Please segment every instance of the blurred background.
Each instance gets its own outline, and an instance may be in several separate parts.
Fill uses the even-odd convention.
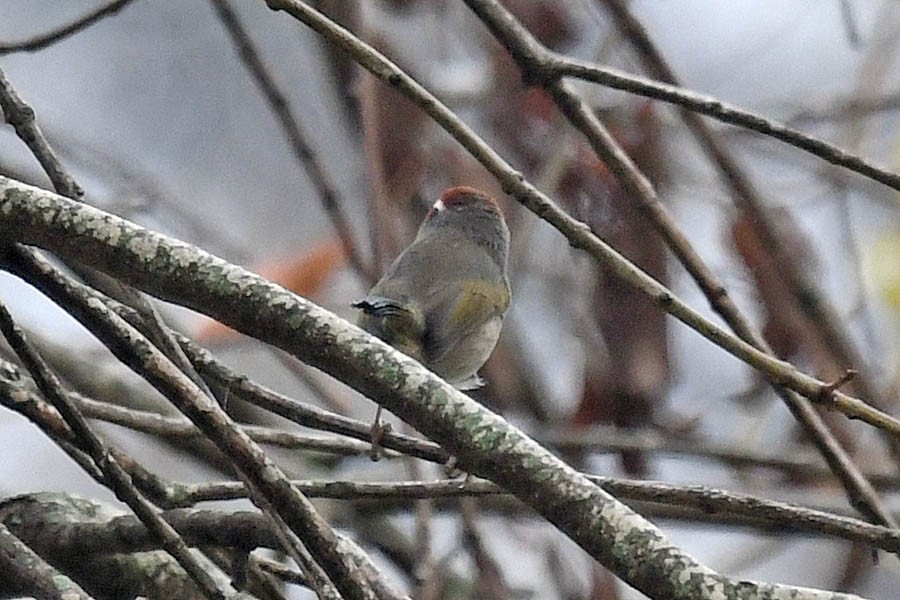
[[[419,110],[366,75],[299,23],[259,2],[235,2],[237,14],[274,84],[282,91],[313,157],[302,161],[240,55],[215,2],[134,2],[82,32],[36,52],[0,52],[0,65],[94,204],[273,278],[350,320],[356,317],[350,306],[410,239],[430,203],[448,186],[462,184],[485,188],[500,198],[512,231],[512,305],[500,344],[482,374],[489,384],[474,395],[588,472],[713,486],[855,514],[781,401],[747,367],[648,304],[567,244],[557,232],[503,195],[492,178]],[[580,82],[580,90],[646,175],[691,241],[781,356],[827,381],[851,366],[862,372],[854,392],[896,414],[900,304],[900,215],[894,191],[763,136],[708,120],[758,193],[782,243],[779,257],[761,237],[758,219],[744,209],[670,106]],[[789,124],[890,169],[896,169],[900,102],[900,5],[890,0],[714,1],[625,2],[686,88]],[[610,243],[710,317],[708,303],[611,175],[540,90],[525,88],[511,59],[462,3],[410,0],[343,2],[315,3],[429,87],[531,181]],[[900,566],[891,556],[875,564],[869,551],[845,542],[708,523],[669,507],[647,507],[645,513],[697,559],[736,577],[850,590],[871,598],[896,598]],[[477,523],[512,598],[642,598],[617,582],[556,531],[521,511],[483,505]],[[104,401],[169,412],[163,401],[101,348],[73,319],[14,278],[0,272],[0,294],[74,388]],[[238,370],[286,394],[365,420],[373,415],[374,404],[319,373],[186,310],[162,307],[171,322]],[[605,0],[505,1],[541,42],[563,53],[640,75],[647,67]],[[27,421],[0,410],[0,496],[54,489],[114,501]],[[390,550],[376,518],[407,540],[416,526],[411,508],[363,511],[349,502],[322,503],[330,519],[375,550],[396,581],[409,585],[414,567]],[[473,597],[485,570],[463,540],[456,508],[435,509],[430,554],[444,581],[457,581],[434,598]],[[331,457],[273,449],[290,473],[305,478],[372,480],[438,477],[441,471],[400,461]],[[186,447],[106,424],[102,430],[166,477],[184,482],[224,479],[214,462]],[[31,38],[99,6],[92,1],[6,0],[0,8],[0,47]],[[873,429],[828,414],[836,435],[876,482],[889,508],[898,509],[896,463]],[[833,309],[853,361],[837,353],[778,265],[785,257]],[[35,161],[8,126],[0,130],[0,173],[48,187]],[[240,404],[231,408],[244,420],[288,429],[286,421]],[[341,214],[326,210],[322,190],[331,191]]]

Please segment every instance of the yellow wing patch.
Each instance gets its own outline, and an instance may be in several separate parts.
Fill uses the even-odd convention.
[[[451,323],[466,323],[477,327],[482,325],[495,316],[504,313],[510,304],[510,292],[508,286],[502,282],[495,283],[474,280],[465,282],[464,287],[451,313],[450,319]]]

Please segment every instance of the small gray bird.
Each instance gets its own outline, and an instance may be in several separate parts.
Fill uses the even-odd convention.
[[[473,389],[483,385],[477,374],[495,347],[510,300],[507,264],[509,249],[509,232],[503,216],[495,201],[485,193],[469,187],[455,187],[448,190],[432,206],[412,243],[397,258],[364,299],[352,304],[362,311],[358,323],[362,328],[415,359],[459,389]]]

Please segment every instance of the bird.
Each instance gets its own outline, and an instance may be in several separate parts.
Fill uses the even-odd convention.
[[[458,389],[471,390],[484,385],[478,373],[492,352],[498,340],[511,297],[508,275],[509,231],[499,206],[489,194],[471,187],[457,186],[446,190],[430,208],[411,244],[401,252],[363,299],[351,304],[360,311],[357,323],[363,329],[416,360]],[[378,425],[380,406],[375,418]]]

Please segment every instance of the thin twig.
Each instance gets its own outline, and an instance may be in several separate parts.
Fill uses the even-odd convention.
[[[856,369],[855,385],[861,395],[881,410],[889,410],[891,404],[865,371],[866,364],[841,322],[838,312],[824,296],[787,248],[772,217],[758,191],[727,146],[695,112],[686,109],[681,111],[682,118],[709,157],[717,166],[727,184],[731,187],[736,204],[748,213],[767,250],[775,257],[775,268],[788,284],[797,306],[816,326],[815,331],[822,339],[822,348],[832,355],[838,366]],[[632,14],[626,2],[622,0],[604,0],[619,27],[635,48],[645,67],[655,78],[672,85],[681,86],[678,78],[641,24]]]
[[[20,414],[37,426],[47,437],[55,443],[81,468],[92,478],[101,485],[106,485],[103,474],[89,454],[78,445],[74,434],[60,413],[32,389],[34,382],[24,378],[17,366],[4,361],[0,364],[3,374],[0,378],[0,405]],[[115,453],[115,448],[110,448],[111,452]],[[123,465],[128,461],[118,461]]]
[[[336,393],[335,388],[317,380],[314,370],[288,353],[272,348],[272,353],[290,373],[322,403],[323,407],[335,413],[344,415],[350,412],[347,400]]]
[[[573,88],[557,78],[533,80],[544,86],[560,110],[585,137],[595,152],[617,177],[703,291],[709,301],[741,339],[770,360],[777,360],[763,337],[732,301],[724,285],[706,264],[658,198],[654,188]],[[782,379],[767,377],[793,414],[803,425],[845,486],[850,502],[871,518],[894,527],[893,518],[883,505],[877,494],[835,439],[818,413],[802,398],[785,388]],[[509,51],[527,80],[550,54],[497,0],[464,0],[497,38]],[[793,386],[788,386],[814,402],[838,397],[836,387],[825,383],[814,395],[805,394]],[[866,405],[865,411],[874,409],[857,399],[857,406]]]
[[[107,485],[103,474],[89,455],[77,445],[77,441],[74,434],[57,409],[48,403],[34,390],[35,385],[32,379],[27,379],[15,365],[0,360],[0,404],[22,415],[33,423],[62,449],[90,476],[101,485]],[[149,499],[158,506],[165,508],[176,508],[182,506],[177,493],[177,486],[172,485],[148,470],[133,458],[114,446],[109,446],[108,450],[118,463],[129,475],[133,484]],[[77,409],[82,410],[84,406],[79,395],[73,392],[68,392],[68,399]]]
[[[343,597],[320,564],[314,558],[298,535],[278,512],[275,506],[271,504],[265,494],[260,493],[251,486],[245,484],[244,490],[248,490],[248,497],[263,510],[274,529],[274,535],[281,549],[289,549],[288,553],[298,567],[309,586],[321,600],[342,600]],[[368,598],[372,595],[366,587],[361,585],[359,589],[360,595]]]
[[[7,122],[13,126],[17,134],[38,160],[57,192],[76,201],[83,201],[84,191],[67,171],[37,124],[33,109],[21,98],[0,68],[0,106]],[[131,306],[141,314],[143,322],[142,331],[211,398],[211,392],[193,369],[181,350],[173,340],[155,307],[136,290],[90,268],[75,264],[73,269],[97,288]],[[22,253],[20,257],[38,256],[32,253]]]
[[[0,107],[7,123],[13,126],[18,136],[24,141],[40,164],[58,193],[74,200],[80,200],[84,195],[84,191],[67,172],[53,149],[47,141],[36,122],[33,109],[24,102],[12,86],[2,69],[0,69]]]
[[[169,417],[153,412],[133,409],[91,399],[76,393],[70,393],[70,398],[86,417],[100,420],[138,431],[172,439],[205,439],[202,433],[187,419],[178,417]],[[268,427],[244,424],[240,426],[251,438],[259,443],[290,449],[310,450],[345,456],[367,456],[371,445],[361,441],[319,436],[304,435],[289,431],[280,430]]]
[[[736,203],[747,212],[767,249],[775,258],[775,266],[779,274],[788,284],[797,306],[817,327],[813,330],[821,337],[823,350],[832,355],[836,364],[844,368],[854,368],[857,372],[854,384],[860,395],[881,410],[889,410],[891,402],[874,382],[866,367],[866,363],[844,327],[837,311],[790,253],[775,223],[759,193],[728,148],[696,113],[683,109],[682,118],[712,160],[719,168],[725,180],[733,190]],[[656,78],[673,85],[680,85],[675,74],[640,23],[632,14],[624,0],[604,0],[619,26],[637,50],[646,67]]]
[[[543,65],[537,80],[547,80],[565,77],[573,77],[601,84],[616,89],[680,106],[723,122],[741,127],[776,139],[835,165],[843,167],[900,192],[900,174],[878,167],[864,158],[843,150],[839,147],[825,141],[797,131],[783,124],[723,102],[715,97],[707,96],[676,87],[638,77],[613,69],[556,55]]]
[[[28,39],[17,42],[0,43],[0,56],[16,52],[35,52],[67,38],[87,28],[103,18],[115,14],[133,0],[114,0],[67,24],[45,33]]]
[[[428,588],[434,580],[435,570],[435,564],[433,546],[434,537],[433,526],[434,507],[431,499],[422,499],[415,502],[414,517],[414,530],[413,545],[416,561],[412,568],[417,598],[429,598]],[[425,478],[423,472],[423,463],[411,457],[404,457],[403,466],[410,480],[421,480]],[[404,430],[411,431],[410,427],[404,423]],[[384,451],[380,450],[379,455]]]
[[[395,589],[387,580],[382,570],[362,548],[348,536],[338,533],[339,545],[339,550],[345,554],[351,557],[356,566],[372,584],[374,592],[379,600],[412,600],[409,596]]]
[[[791,531],[838,537],[866,543],[893,553],[900,554],[900,532],[883,526],[875,525],[856,519],[806,507],[703,486],[680,486],[657,481],[635,480],[589,475],[590,479],[615,496],[624,500],[651,502],[691,508],[706,514],[734,518],[742,518],[767,528],[782,527]],[[375,482],[296,480],[291,482],[308,497],[351,501],[374,500],[386,502],[505,495],[506,491],[491,482],[471,478],[467,481],[455,479],[430,482],[413,481],[397,482]],[[235,500],[246,497],[246,489],[240,481],[194,484],[179,484],[179,492],[192,504],[209,501]]]
[[[324,431],[328,431],[371,443],[371,424],[337,414],[313,405],[295,400],[251,380],[247,377],[234,371],[216,358],[208,351],[184,336],[179,336],[179,341],[195,367],[203,376],[228,389],[230,393],[243,400],[304,426]],[[414,457],[442,464],[449,460],[449,454],[434,442],[394,432],[386,432],[380,442],[383,447]]]
[[[266,67],[253,41],[228,0],[210,0],[238,52],[240,58],[268,103],[290,145],[297,160],[305,171],[317,193],[351,263],[363,280],[371,284],[377,278],[373,269],[363,261],[354,238],[352,227],[343,209],[339,193],[330,180],[318,157],[306,138],[291,108],[286,96]]]
[[[251,553],[247,558],[247,569],[250,581],[254,582],[256,586],[261,587],[271,596],[277,598],[284,596],[285,584],[294,583],[306,586],[306,580],[302,573],[275,561]]]
[[[824,480],[831,480],[834,474],[823,461],[820,454],[794,448],[761,450],[711,442],[691,438],[687,439],[665,436],[654,430],[626,430],[609,427],[595,427],[576,431],[570,430],[545,430],[536,435],[539,441],[564,453],[573,451],[603,453],[640,452],[649,454],[687,456],[716,461],[736,469],[763,469],[776,471],[789,475],[802,475],[803,479],[818,484]],[[900,480],[890,464],[881,469],[874,465],[864,472],[865,477],[880,489],[891,492],[900,488]]]
[[[504,190],[560,231],[573,246],[589,253],[597,260],[609,266],[611,272],[649,297],[653,302],[708,339],[760,371],[769,379],[786,385],[810,399],[841,411],[851,418],[858,418],[894,434],[900,434],[900,422],[839,391],[823,396],[822,392],[827,384],[801,373],[788,363],[774,358],[740,339],[707,319],[666,288],[638,268],[592,233],[587,225],[572,218],[550,199],[527,181],[481,138],[433,95],[407,74],[373,48],[298,0],[270,0],[269,5],[275,9],[286,11],[353,55],[360,65],[405,95],[422,108],[495,176]]]
[[[861,38],[858,25],[857,20],[853,12],[853,8],[849,0],[839,0],[842,18],[848,41],[852,48],[858,49],[861,43]]]
[[[190,439],[204,439],[202,434],[186,419],[167,417],[155,413],[130,409],[74,395],[75,404],[80,405],[86,417],[117,424],[134,430],[157,435],[163,438]],[[361,441],[340,439],[335,437],[311,436],[262,426],[242,425],[242,429],[256,442],[287,449],[316,451],[343,456],[367,456],[371,446]]]
[[[477,572],[475,576],[479,582],[478,588],[484,595],[497,600],[511,600],[513,596],[497,562],[490,552],[478,523],[479,509],[476,499],[471,497],[460,497],[459,502],[459,510],[462,527],[463,544],[470,552]]]
[[[728,104],[717,98],[700,94],[672,85],[646,79],[617,70],[582,61],[550,51],[534,40],[531,50],[539,53],[536,60],[528,60],[528,70],[523,73],[527,83],[545,85],[566,77],[573,77],[601,84],[611,88],[662,101],[685,108],[721,121],[763,134],[803,150],[826,161],[858,173],[900,191],[900,175],[873,165],[864,159],[827,142],[797,131],[778,122]],[[500,21],[502,27],[522,28],[510,13]],[[518,61],[521,57],[516,52],[522,49],[506,46]],[[471,6],[484,3],[466,2]]]

